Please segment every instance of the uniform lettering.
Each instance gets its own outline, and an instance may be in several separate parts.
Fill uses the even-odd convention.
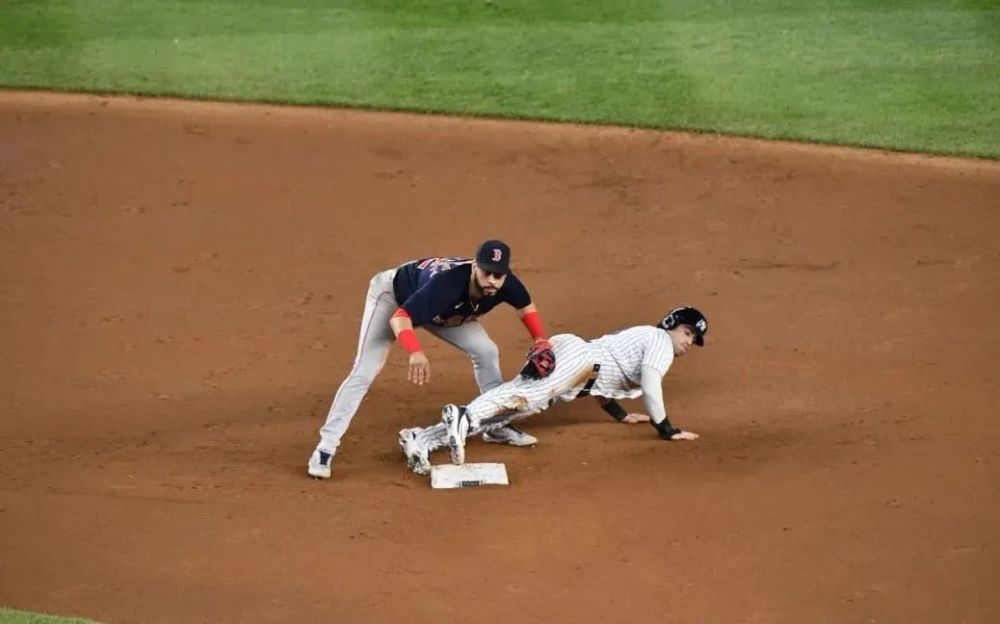
[[[430,258],[418,263],[417,268],[421,270],[427,270],[431,276],[435,275],[441,272],[449,270],[453,268],[457,265],[468,261],[461,258],[449,257],[440,257],[436,258]]]

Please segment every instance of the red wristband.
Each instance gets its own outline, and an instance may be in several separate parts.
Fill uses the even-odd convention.
[[[421,345],[414,330],[408,328],[403,330],[398,334],[397,339],[400,344],[408,353],[412,354],[423,350]]]
[[[521,319],[533,339],[545,338],[545,334],[540,316],[537,311],[533,311],[524,315]]]

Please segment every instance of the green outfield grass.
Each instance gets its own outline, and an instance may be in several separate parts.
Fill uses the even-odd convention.
[[[0,608],[0,624],[96,624],[87,620],[70,618],[58,617],[35,613]]]
[[[259,100],[633,125],[1000,157],[1000,0],[661,0],[448,0],[114,1],[0,1],[0,84],[16,87],[138,93],[218,99]]]

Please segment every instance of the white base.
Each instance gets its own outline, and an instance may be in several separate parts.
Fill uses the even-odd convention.
[[[489,485],[509,485],[505,464],[500,463],[469,463],[461,465],[443,464],[431,466],[431,486],[435,489],[448,489]]]

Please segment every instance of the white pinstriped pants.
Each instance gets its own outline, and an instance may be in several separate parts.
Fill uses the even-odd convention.
[[[522,419],[545,410],[556,402],[568,402],[575,399],[593,373],[594,365],[599,362],[599,347],[573,334],[562,334],[551,337],[551,341],[556,358],[556,368],[550,376],[541,380],[524,379],[520,375],[480,395],[466,406],[470,421],[469,437],[505,426],[513,421]],[[447,428],[440,423],[417,432],[418,439],[432,451],[447,444]]]
[[[320,436],[319,450],[334,454],[374,379],[382,369],[396,338],[389,323],[391,316],[398,308],[393,292],[393,279],[397,269],[391,269],[377,274],[370,281],[363,313],[356,357],[352,369],[337,391],[324,424],[319,430]],[[442,340],[465,352],[472,360],[476,382],[482,392],[488,391],[503,383],[499,360],[499,350],[480,323],[472,321],[455,327],[440,327],[429,325],[422,327]]]

